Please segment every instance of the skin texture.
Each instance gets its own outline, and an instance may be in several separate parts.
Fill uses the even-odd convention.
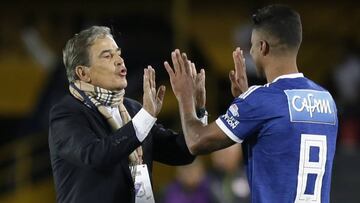
[[[80,75],[80,79],[84,80],[84,81],[111,91],[124,89],[127,85],[127,81],[126,77],[127,71],[124,60],[121,56],[121,51],[115,42],[111,37],[107,36],[103,38],[97,38],[89,49],[90,67],[80,66],[76,66],[76,71],[77,75]]]
[[[191,153],[194,154],[202,154],[207,153],[227,147],[235,143],[219,128],[215,122],[211,123],[206,126],[199,121],[196,117],[195,110],[195,104],[193,99],[188,99],[193,97],[195,88],[195,84],[191,76],[192,68],[186,61],[188,61],[187,57],[185,53],[181,54],[179,50],[175,50],[171,54],[173,66],[172,68],[168,62],[163,63],[169,75],[173,91],[179,103],[180,113],[183,131],[185,135],[185,139]],[[232,91],[234,95],[239,95],[244,90],[248,90],[247,79],[245,72],[245,61],[240,48],[237,48],[233,53],[233,57],[235,65],[234,70],[229,75],[232,85]]]
[[[83,66],[76,66],[76,74],[81,80],[108,90],[115,91],[123,90],[127,85],[127,78],[126,80],[127,71],[124,60],[121,56],[121,51],[112,37],[108,36],[101,38],[97,38],[89,49],[90,65],[89,67]],[[165,86],[160,86],[156,91],[155,74],[155,70],[149,65],[144,71],[143,79],[144,77],[143,88],[144,92],[143,99],[143,108],[153,116],[156,117],[159,113],[162,107],[165,90]]]
[[[89,49],[90,67],[82,66],[77,66],[75,70],[79,79],[91,84],[113,91],[117,91],[122,90],[127,87],[127,78],[126,80],[127,71],[124,60],[121,55],[121,50],[111,36],[105,36],[96,39],[93,44]],[[144,69],[143,82],[143,89],[144,93],[143,98],[143,108],[153,116],[155,117],[159,114],[162,107],[164,97],[166,88],[162,84],[157,90],[155,72],[154,68],[150,66]],[[192,68],[191,78],[195,86],[195,90],[192,96],[197,108],[204,108],[206,104],[205,77],[205,71],[202,69],[198,74],[196,71],[195,64],[190,61],[187,61]]]

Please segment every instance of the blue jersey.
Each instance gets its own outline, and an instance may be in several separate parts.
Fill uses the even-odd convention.
[[[338,125],[336,104],[329,92],[305,77],[300,73],[281,76],[271,83],[261,86],[253,86],[233,101],[227,112],[216,120],[217,124],[230,139],[239,143],[243,142],[247,171],[251,192],[252,203],[299,203],[303,202],[320,203],[329,202],[332,165],[335,151]]]

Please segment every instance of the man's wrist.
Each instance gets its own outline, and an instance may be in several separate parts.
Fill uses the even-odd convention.
[[[148,112],[143,108],[133,117],[132,121],[135,131],[137,137],[140,142],[142,142],[146,137],[149,133],[151,129],[155,123],[157,119],[154,117]]]
[[[205,107],[200,107],[202,108],[196,108],[196,114],[198,118],[203,118],[203,117],[208,115],[208,114]]]

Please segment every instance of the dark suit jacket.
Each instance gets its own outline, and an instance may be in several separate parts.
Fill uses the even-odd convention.
[[[110,126],[99,112],[88,107],[78,100],[68,94],[57,104],[51,109],[50,114],[49,144],[51,161],[58,202],[65,203],[93,203],[134,202],[134,187],[129,168],[128,155],[140,145],[142,145],[144,154],[143,161],[147,164],[151,179],[152,165],[153,160],[170,165],[179,165],[188,164],[192,162],[194,158],[187,149],[185,142],[184,137],[157,124],[154,125],[149,134],[141,144],[136,137],[132,122],[128,123],[116,131],[112,131]],[[124,104],[132,118],[141,108],[141,104],[125,97]]]

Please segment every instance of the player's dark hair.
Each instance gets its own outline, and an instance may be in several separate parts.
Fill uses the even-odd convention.
[[[302,39],[302,28],[300,16],[298,13],[289,7],[284,5],[270,5],[265,7],[258,10],[252,17],[254,25],[254,29],[265,33],[274,37],[278,39],[280,44],[285,45],[289,48],[294,48],[298,49],[301,43]]]

